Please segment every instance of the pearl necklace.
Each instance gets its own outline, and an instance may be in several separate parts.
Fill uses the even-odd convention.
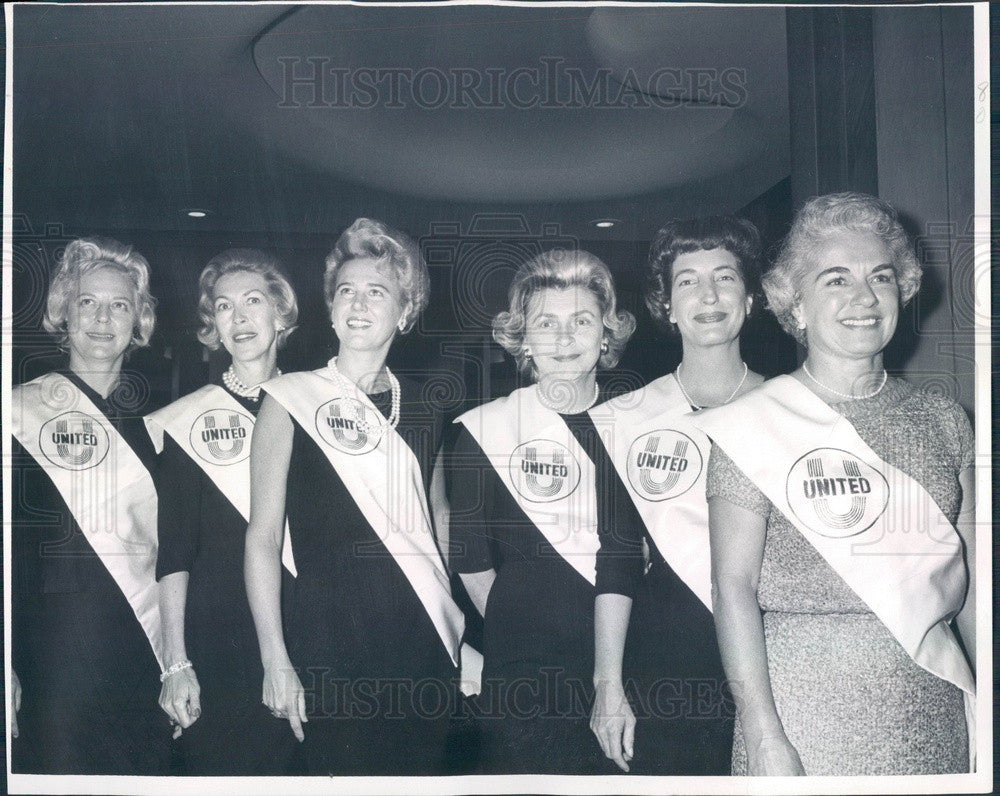
[[[542,405],[558,413],[562,413],[559,407],[552,403],[547,397],[541,387],[540,383],[536,383],[535,386],[537,397]],[[593,406],[597,401],[599,397],[599,386],[595,380],[594,387],[594,393],[593,398],[589,404],[579,411],[585,411]]]
[[[679,364],[674,374],[675,378],[683,396],[689,405],[697,412],[707,407],[705,407],[694,403],[687,392],[681,380],[681,364]],[[747,379],[749,370],[747,365],[744,361],[744,374],[736,387],[728,397],[718,405],[721,406],[729,403],[736,395],[742,387]]]
[[[803,370],[807,377],[825,390],[831,393],[847,400],[862,400],[874,397],[880,393],[887,383],[887,371],[883,369],[882,379],[878,387],[873,391],[866,394],[858,395],[846,394],[838,391],[824,384],[814,377],[807,366],[806,362],[803,362]]]
[[[401,389],[398,378],[385,366],[385,372],[390,385],[391,395],[391,407],[389,416],[387,420],[378,420],[373,424],[366,420],[353,403],[348,403],[348,411],[352,414],[352,418],[358,431],[370,436],[377,431],[380,435],[388,428],[396,428],[399,422],[401,405]],[[337,363],[337,358],[330,359],[329,365],[337,383],[345,397],[350,397],[352,393],[357,393],[359,389],[357,385],[340,372]],[[380,417],[380,413],[376,412],[376,416]]]
[[[234,367],[232,363],[227,370],[222,374],[222,379],[224,384],[229,391],[242,397],[255,401],[259,401],[261,388],[260,384],[250,387],[244,384],[236,375]],[[281,369],[276,369],[275,377],[282,374]]]

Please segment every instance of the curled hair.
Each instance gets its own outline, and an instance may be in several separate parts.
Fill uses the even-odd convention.
[[[644,300],[656,324],[667,331],[676,331],[676,326],[669,321],[673,266],[677,257],[683,254],[704,250],[723,249],[734,255],[748,295],[753,298],[750,314],[754,313],[761,302],[760,274],[761,238],[756,226],[746,219],[733,216],[708,216],[670,220],[656,234],[650,246]]]
[[[104,268],[117,270],[128,278],[133,287],[136,322],[126,354],[136,348],[148,346],[155,324],[155,300],[149,290],[149,265],[146,259],[129,245],[108,237],[92,237],[73,240],[66,246],[50,282],[42,327],[55,338],[60,348],[65,351],[68,347],[67,321],[69,300],[79,291],[79,281],[84,274]]]
[[[610,369],[616,365],[636,327],[635,318],[628,310],[617,310],[617,300],[611,273],[603,261],[587,251],[555,249],[536,256],[520,266],[509,289],[509,309],[498,314],[493,321],[493,337],[515,360],[519,371],[537,375],[532,359],[525,355],[524,342],[529,304],[537,293],[545,288],[564,289],[581,286],[591,291],[597,299],[601,311],[607,350],[600,355],[599,366]]]
[[[391,227],[380,221],[366,218],[358,218],[342,234],[327,257],[324,278],[324,295],[328,310],[332,307],[339,269],[349,260],[361,258],[372,258],[390,267],[403,293],[405,302],[405,324],[400,331],[405,334],[412,329],[429,300],[430,284],[428,269],[417,244],[406,234]]]
[[[296,296],[276,257],[259,250],[247,248],[234,248],[226,250],[212,258],[203,270],[199,279],[199,299],[197,311],[201,325],[197,333],[198,340],[211,350],[217,350],[222,342],[215,322],[214,295],[216,283],[224,275],[236,272],[246,272],[260,275],[265,281],[268,295],[275,307],[282,329],[278,332],[277,344],[280,349],[297,323],[298,309]]]
[[[851,192],[844,192],[813,197],[798,211],[773,266],[763,277],[763,287],[771,310],[784,330],[802,344],[806,344],[806,331],[799,328],[794,311],[800,301],[802,279],[814,268],[818,246],[838,234],[846,232],[869,233],[880,239],[890,251],[902,305],[906,305],[919,289],[922,271],[909,236],[899,222],[895,210],[886,202],[874,196]]]

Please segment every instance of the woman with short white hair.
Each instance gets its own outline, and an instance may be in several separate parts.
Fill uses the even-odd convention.
[[[769,304],[784,329],[807,347],[807,358],[796,372],[776,378],[725,407],[699,414],[699,425],[714,440],[708,475],[714,613],[721,651],[738,709],[733,774],[795,775],[941,774],[969,771],[975,679],[969,664],[974,658],[973,434],[966,413],[954,401],[910,386],[885,372],[882,353],[894,336],[901,309],[918,291],[921,271],[908,238],[888,203],[864,194],[844,193],[813,198],[799,211],[773,269],[763,277]]]

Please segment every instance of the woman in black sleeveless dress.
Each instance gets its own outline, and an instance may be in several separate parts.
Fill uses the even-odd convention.
[[[418,386],[386,369],[385,357],[397,333],[410,331],[427,300],[429,281],[424,262],[412,240],[376,221],[360,218],[343,234],[326,262],[325,294],[339,345],[339,355],[317,372],[284,376],[268,386],[252,451],[253,506],[246,553],[247,587],[259,636],[264,672],[264,702],[277,717],[286,718],[303,746],[306,773],[328,775],[444,773],[450,713],[454,708],[457,644],[444,644],[437,619],[461,617],[449,594],[445,570],[428,528],[407,527],[427,552],[422,562],[393,555],[391,538],[378,535],[384,511],[424,503],[441,424],[421,398]],[[416,464],[405,478],[393,465],[365,484],[354,483],[351,472],[332,467],[328,444],[363,470],[366,456],[398,442],[397,455]],[[278,559],[286,514],[297,573],[286,625],[282,628],[278,597]],[[415,564],[444,581],[431,608],[411,582],[409,568]],[[335,400],[315,399],[319,409],[296,415],[289,407],[294,400],[313,401],[310,391],[332,390]],[[375,493],[389,495],[393,505],[379,503]]]

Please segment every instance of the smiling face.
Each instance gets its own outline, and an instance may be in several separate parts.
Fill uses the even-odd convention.
[[[280,327],[280,320],[273,300],[269,294],[265,278],[260,274],[242,270],[225,273],[216,281],[213,292],[214,319],[221,343],[237,362],[249,362],[268,355],[277,344],[277,333]]]
[[[604,329],[600,305],[594,293],[585,287],[576,286],[566,289],[544,288],[535,293],[528,302],[524,346],[530,353],[537,371],[538,379],[551,378],[574,380],[595,370],[600,356]]]
[[[119,368],[130,343],[138,320],[136,291],[134,285],[126,274],[114,268],[104,267],[84,273],[79,279],[76,295],[70,295],[67,306],[67,330],[71,369],[78,372],[93,369]]]
[[[341,351],[347,349],[380,353],[384,358],[407,309],[405,297],[391,266],[372,258],[357,258],[344,263],[338,270],[330,308],[332,325],[339,339]]]
[[[900,296],[891,253],[883,241],[872,233],[842,232],[825,239],[815,250],[812,267],[803,277],[799,286],[800,300],[795,310],[796,320],[804,325],[810,353],[823,353],[834,357],[855,359],[875,356],[883,350],[894,334],[900,310]]]
[[[716,248],[683,253],[677,256],[672,266],[671,299],[669,318],[672,323],[676,323],[685,344],[707,346],[729,343],[738,337],[752,303],[740,271],[737,257],[727,249]]]

